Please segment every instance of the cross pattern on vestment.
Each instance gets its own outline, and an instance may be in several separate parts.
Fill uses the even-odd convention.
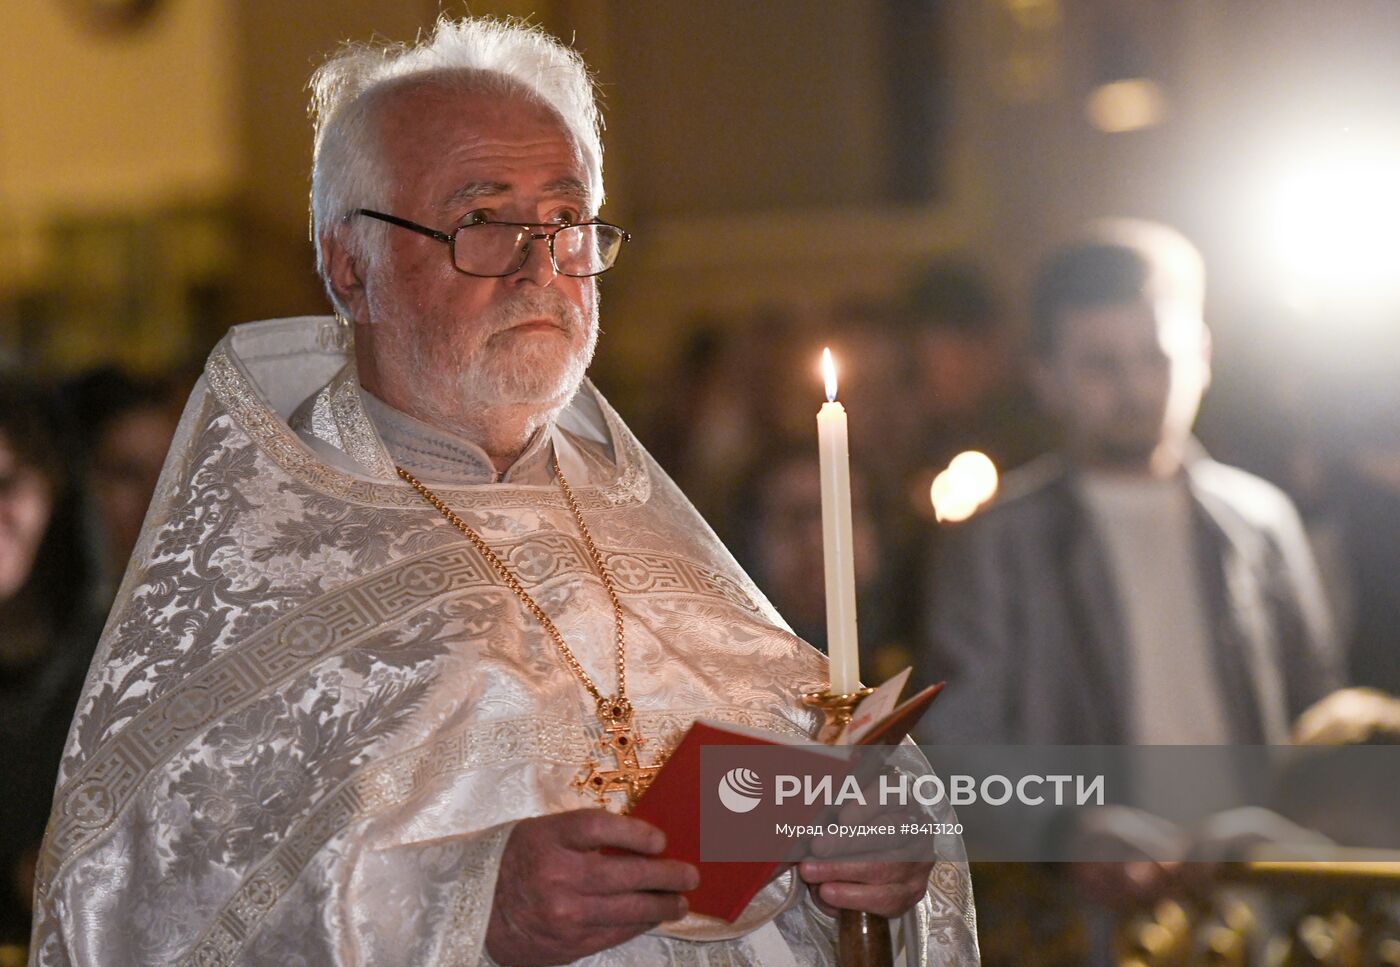
[[[188,692],[178,693],[170,700],[166,713],[167,720],[178,725],[190,725],[197,724],[210,713],[210,699],[202,689],[192,693]]]
[[[403,586],[411,592],[422,594],[430,594],[440,590],[443,585],[441,575],[432,573],[420,568],[415,568],[406,573],[402,579]]]
[[[256,909],[269,909],[277,898],[277,892],[273,884],[266,877],[259,877],[252,880],[245,889],[245,896],[249,904]]]
[[[79,823],[92,823],[105,821],[110,807],[110,798],[106,790],[99,786],[89,783],[78,788],[73,796],[73,802],[70,808]]]
[[[625,584],[634,586],[642,584],[649,574],[648,569],[640,563],[629,557],[612,557],[609,562],[609,568],[614,577],[620,580]]]
[[[584,763],[584,772],[573,781],[574,787],[594,795],[599,805],[605,805],[609,794],[621,792],[627,795],[627,810],[636,804],[664,763],[661,759],[649,767],[640,766],[637,751],[646,745],[645,739],[633,733],[630,714],[624,719],[612,719],[605,722],[604,733],[596,742],[598,750],[605,755],[612,754],[616,768],[603,770],[597,761],[590,759]]]
[[[313,620],[309,621],[304,620],[297,623],[284,632],[283,643],[293,654],[305,654],[317,651],[325,645],[327,637],[327,628]]]

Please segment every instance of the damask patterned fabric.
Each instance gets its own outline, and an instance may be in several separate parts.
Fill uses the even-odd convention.
[[[330,319],[310,318],[238,326],[215,350],[191,398],[78,708],[41,860],[33,964],[484,964],[483,940],[501,852],[515,820],[593,804],[570,785],[600,732],[590,700],[539,627],[464,538],[397,478],[348,372],[343,332]],[[626,616],[628,688],[649,753],[676,739],[698,715],[801,735],[815,726],[795,694],[824,680],[824,659],[796,638],[598,394],[587,385],[549,433],[586,520],[614,576]],[[612,610],[556,484],[508,480],[439,490],[513,569],[605,692],[614,686]],[[831,964],[832,927],[788,878],[758,896],[734,932],[691,918],[582,961],[598,965]],[[936,866],[929,896],[903,923],[910,964],[977,962],[966,864]],[[301,406],[307,441],[287,424]]]

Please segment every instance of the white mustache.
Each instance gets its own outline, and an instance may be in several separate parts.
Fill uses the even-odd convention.
[[[572,335],[582,323],[580,309],[563,296],[548,289],[528,289],[514,296],[508,301],[492,308],[479,323],[488,334],[486,340],[525,321],[544,317],[550,319],[568,335]]]

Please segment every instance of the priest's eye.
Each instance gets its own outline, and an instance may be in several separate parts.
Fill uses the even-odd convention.
[[[483,210],[476,210],[469,213],[461,219],[459,224],[464,225],[477,225],[486,223],[490,220],[487,212]]]

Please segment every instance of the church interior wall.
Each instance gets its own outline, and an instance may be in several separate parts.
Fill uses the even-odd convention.
[[[1167,220],[1199,241],[1215,271],[1211,294],[1223,350],[1247,356],[1261,341],[1247,321],[1271,284],[1243,198],[1268,158],[1269,133],[1329,110],[1328,93],[1370,94],[1372,115],[1396,85],[1397,6],[1380,0],[1354,0],[1326,7],[1300,0],[1268,4],[1135,0],[975,0],[909,5],[873,0],[814,6],[790,0],[768,4],[552,0],[472,4],[473,12],[529,16],[577,44],[597,71],[605,100],[611,217],[635,231],[627,263],[604,281],[609,350],[602,372],[656,372],[674,355],[690,319],[707,313],[741,329],[755,306],[783,306],[815,331],[845,302],[891,297],[917,269],[943,254],[962,252],[984,267],[1015,308],[1033,259],[1087,218],[1125,213]],[[103,31],[84,24],[66,0],[28,0],[6,11],[6,32],[17,39],[0,71],[0,351],[43,369],[65,372],[108,358],[154,370],[197,355],[229,324],[252,318],[325,310],[307,238],[305,202],[310,141],[303,84],[316,61],[342,39],[409,38],[430,24],[440,5],[430,0],[310,0],[289,6],[266,0],[162,0],[136,28]],[[1085,97],[1109,72],[1127,69],[1145,72],[1167,93],[1164,121],[1127,134],[1095,131],[1084,118]],[[936,88],[934,132],[895,162],[907,106],[891,86],[890,51],[911,59],[903,74]],[[900,36],[901,15],[924,9],[923,39]],[[640,400],[652,387],[635,378],[613,392]]]

